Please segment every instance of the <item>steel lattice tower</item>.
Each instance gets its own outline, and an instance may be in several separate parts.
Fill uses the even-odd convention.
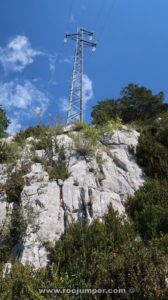
[[[76,41],[76,47],[74,59],[73,70],[72,80],[69,99],[69,105],[67,119],[67,125],[69,125],[72,121],[76,119],[80,119],[80,121],[83,121],[83,48],[86,47],[92,47],[92,49],[93,53],[96,49],[96,45],[98,44],[92,42],[93,34],[93,32],[91,32],[85,29],[81,28],[79,28],[78,30],[77,28],[77,33],[71,34],[66,33],[66,35],[64,41],[66,43],[68,38]]]

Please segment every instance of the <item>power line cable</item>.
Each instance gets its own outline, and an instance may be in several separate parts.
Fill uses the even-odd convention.
[[[104,0],[102,0],[100,7],[97,14],[94,22],[94,27],[93,28],[94,30],[97,26],[98,21],[101,19],[102,11],[103,13],[104,4]]]
[[[75,4],[75,0],[69,0],[70,2],[69,1],[70,5],[69,3],[68,17],[66,24],[66,28],[65,28],[67,32],[69,29],[70,21],[71,15],[72,17],[72,12],[74,4]]]
[[[107,28],[108,23],[110,18],[110,15],[111,17],[114,10],[113,9],[116,3],[116,0],[112,0],[112,2],[110,6],[104,19],[104,22],[101,27],[100,32],[102,36],[103,34]]]
[[[75,0],[69,0],[69,4],[70,2],[67,16],[67,21],[65,27],[66,31],[67,30],[70,23],[70,18],[71,16],[74,3]],[[62,55],[65,47],[64,46],[64,41],[62,40],[60,44],[60,48],[59,46],[57,53],[55,57],[55,65],[56,63],[60,57],[61,53]],[[51,56],[52,58],[52,55]],[[54,55],[53,56],[54,58]]]

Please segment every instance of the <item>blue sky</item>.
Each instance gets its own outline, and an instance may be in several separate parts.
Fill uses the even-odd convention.
[[[66,44],[63,43],[65,32],[76,32],[77,27],[84,27],[95,32],[95,38],[98,42],[98,46],[94,55],[90,49],[85,49],[84,58],[84,101],[86,102],[84,115],[85,121],[90,121],[90,114],[93,106],[100,100],[119,96],[121,88],[132,82],[140,84],[152,89],[154,93],[164,91],[166,101],[168,97],[168,78],[167,74],[168,66],[167,58],[168,48],[168,20],[167,16],[168,6],[168,0],[61,0],[6,0],[0,2],[0,104],[4,107],[11,122],[9,130],[11,132],[24,128],[31,124],[35,125],[37,121],[36,113],[42,110],[42,122],[46,124],[49,117],[54,122],[57,115],[61,115],[63,121],[66,120],[66,102],[68,98],[72,73],[75,44],[71,41]]]

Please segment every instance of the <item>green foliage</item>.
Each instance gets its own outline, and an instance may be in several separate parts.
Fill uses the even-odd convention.
[[[7,128],[10,122],[9,121],[7,118],[6,114],[2,107],[0,105],[0,138],[4,136],[5,134],[5,132],[4,132]]]
[[[99,130],[100,130],[101,134],[112,132],[112,131],[121,129],[122,125],[122,119],[120,117],[116,117],[116,120],[110,119],[112,120],[107,121],[107,123],[102,126],[101,126]]]
[[[167,274],[168,260],[158,248],[159,241],[156,239],[150,242],[146,248],[142,242],[136,241],[134,232],[131,226],[123,217],[119,217],[117,212],[116,214],[110,205],[108,212],[104,217],[102,223],[98,220],[94,220],[90,226],[85,222],[82,227],[78,222],[70,225],[62,236],[60,240],[56,242],[55,247],[51,249],[51,256],[50,254],[51,263],[46,270],[35,270],[28,265],[24,266],[17,262],[14,263],[10,273],[3,276],[3,271],[4,265],[0,264],[0,295],[1,299],[7,299],[11,300],[16,299],[55,299],[55,295],[47,294],[43,295],[39,293],[38,288],[58,288],[62,289],[75,288],[126,288],[127,294],[120,294],[120,299],[130,299],[129,288],[134,286],[135,292],[131,299],[165,299],[168,295],[168,289],[166,285],[165,278]],[[63,298],[57,294],[57,299],[73,299],[74,294],[64,294]],[[82,299],[92,299],[92,295],[86,294],[76,296]],[[99,294],[99,299],[105,299],[104,294]],[[166,239],[162,240],[162,248],[166,243]],[[118,295],[114,295],[114,299],[118,299]]]
[[[129,123],[137,120],[142,121],[154,118],[164,111],[167,111],[167,105],[163,104],[164,99],[164,95],[162,92],[156,95],[153,95],[151,90],[144,87],[139,87],[139,85],[134,84],[130,84],[121,90],[121,98],[114,100],[115,99],[109,100],[101,101],[93,108],[92,115],[93,124],[102,125],[106,123],[112,119],[116,120],[117,117],[120,117],[124,123]]]
[[[18,144],[16,143],[12,143],[8,144],[4,141],[0,141],[0,163],[3,163],[16,162],[16,161],[19,157],[19,151]]]
[[[168,148],[168,112],[164,112],[166,113],[161,114],[159,118],[157,118],[153,124],[152,128],[151,129],[152,134],[153,134],[157,141],[164,145],[164,146]]]
[[[53,127],[53,132],[54,130],[55,135],[59,135],[63,133],[64,131],[64,127],[61,121],[61,118],[58,114],[56,117],[56,123]]]
[[[134,84],[129,84],[129,85],[121,90],[121,97],[122,97],[119,102],[121,107],[124,122],[128,122],[136,120],[143,120],[155,117],[159,114],[164,110],[164,106],[163,102],[164,100],[164,96],[163,91],[156,95],[153,95],[151,90],[144,87],[139,87],[138,85]]]
[[[74,125],[74,129],[75,131],[79,131],[83,129],[87,128],[88,124],[79,120],[75,120]]]
[[[99,101],[99,103],[95,106],[93,108],[92,115],[91,113],[92,119],[92,123],[97,125],[101,125],[105,124],[112,119],[116,120],[117,117],[120,116],[120,113],[117,101],[116,102],[113,98],[112,100]]]
[[[87,155],[94,156],[95,152],[97,148],[100,135],[100,134],[99,130],[93,127],[94,126],[85,125],[81,131],[80,129],[80,132],[76,134],[73,134],[71,135],[74,141],[76,149],[80,155],[86,156]]]
[[[158,118],[151,120],[151,119],[144,123],[141,130],[141,134],[139,138],[139,142],[137,147],[136,156],[138,164],[143,167],[146,174],[149,178],[144,186],[137,191],[133,197],[128,197],[126,205],[126,210],[133,223],[136,230],[144,240],[146,243],[150,240],[154,238],[160,239],[167,235],[167,229],[168,223],[167,212],[168,186],[167,182],[168,176],[168,146],[167,141],[168,129],[167,120],[168,112],[163,112]]]
[[[0,298],[3,300],[7,299],[10,300],[23,300],[21,299],[30,300],[41,300],[46,298],[45,296],[45,298],[39,294],[38,288],[43,286],[44,275],[44,271],[35,271],[28,265],[24,266],[20,263],[16,262],[13,266],[10,274],[6,274],[5,278],[4,276],[3,278],[3,269],[4,265],[2,264],[1,263],[0,270]]]
[[[22,238],[27,227],[27,221],[24,219],[22,211],[21,200],[21,193],[23,189],[24,185],[24,181],[23,177],[28,171],[29,173],[30,165],[22,164],[20,168],[21,169],[16,169],[13,173],[10,167],[8,170],[8,176],[7,181],[4,187],[2,188],[4,189],[7,196],[7,202],[10,203],[14,203],[13,209],[10,222],[6,228],[0,228],[1,239],[0,246],[0,261],[6,262],[9,258],[11,251],[11,250],[17,243],[21,241]]]
[[[49,175],[50,180],[56,180],[60,179],[65,180],[70,176],[70,174],[68,170],[68,166],[66,162],[65,156],[64,149],[63,147],[59,147],[56,139],[56,135],[53,136],[54,133],[52,129],[48,129],[48,131],[37,140],[32,142],[33,148],[32,150],[33,154],[33,161],[38,163],[42,163],[43,164],[45,169]],[[45,150],[45,154],[44,159],[39,158],[35,153],[36,150],[43,150],[41,149]],[[56,160],[53,159],[55,155],[58,155],[58,159]]]
[[[168,234],[168,185],[166,180],[160,181],[156,179],[149,179],[147,183],[136,192],[134,196],[129,196],[126,203],[126,210],[129,216],[133,221],[134,226],[137,232],[139,232],[142,238],[146,241],[156,237],[160,237],[164,234]]]
[[[40,137],[37,141],[33,141],[32,143],[34,147],[34,150],[42,150],[42,149],[46,151],[50,151],[51,153],[53,145],[52,140],[52,134],[48,133],[49,134],[46,134]]]
[[[137,152],[136,157],[137,155],[137,161],[140,165],[144,167],[145,173],[149,176],[153,178],[160,178],[160,179],[164,178],[168,178],[168,148],[166,147],[162,144],[157,141],[155,137],[151,135],[152,134],[148,131],[142,133],[139,139],[139,143],[137,148]]]
[[[25,134],[23,130],[21,128],[20,131],[21,132],[17,132],[14,139],[14,142],[21,146],[22,149],[25,145],[26,141],[26,139]]]
[[[13,211],[11,221],[9,228],[10,233],[9,234],[10,238],[10,242],[11,248],[21,241],[26,230],[28,223],[27,225],[27,221],[23,216],[22,207],[20,203],[19,203]]]
[[[54,179],[55,180],[62,179],[63,181],[67,179],[70,175],[70,172],[68,171],[68,167],[66,162],[62,160],[57,160],[59,161],[53,161],[49,163],[51,164],[46,164],[45,169],[48,172],[50,180]]]
[[[21,129],[19,133],[16,134],[15,141],[22,143],[24,139],[28,138],[29,137],[39,138],[41,136],[45,135],[48,129],[48,127],[38,124],[35,128],[34,126],[30,126],[24,131]]]
[[[9,203],[13,202],[18,203],[20,203],[21,197],[21,193],[25,184],[23,176],[29,172],[30,168],[30,164],[21,164],[21,167],[18,169],[14,169],[16,170],[14,172],[12,172],[10,167],[8,171],[8,176],[7,181],[5,185],[5,190],[7,197],[7,202]]]
[[[115,288],[120,287],[128,289],[131,286],[135,287],[136,291],[133,299],[156,299],[164,295],[167,290],[164,278],[165,278],[167,261],[154,244],[150,243],[149,248],[145,248],[142,242],[136,241],[134,233],[128,223],[109,207],[109,211],[105,216],[103,222],[96,220],[89,226],[86,222],[83,227],[78,223],[70,226],[60,240],[56,243],[55,248],[51,250],[52,270],[57,271],[58,275],[62,277],[66,272],[72,281],[73,288],[79,286],[83,288],[96,288],[100,287],[109,289],[111,287]],[[120,295],[121,299],[130,299],[128,295]],[[99,299],[104,299],[102,294]]]

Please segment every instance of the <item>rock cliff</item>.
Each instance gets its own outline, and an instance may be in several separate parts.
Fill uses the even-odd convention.
[[[121,130],[116,130],[111,133],[104,134],[100,141],[101,155],[101,161],[93,157],[80,155],[76,150],[71,136],[67,131],[63,134],[57,135],[56,139],[59,146],[63,146],[65,153],[65,159],[68,165],[69,177],[65,180],[51,180],[42,163],[32,162],[30,171],[24,177],[24,187],[21,194],[21,201],[22,213],[24,217],[28,222],[26,230],[21,240],[12,248],[11,259],[16,257],[24,264],[28,261],[37,268],[44,267],[48,264],[48,252],[45,246],[48,242],[52,243],[60,237],[70,223],[77,220],[81,222],[86,218],[91,222],[93,218],[99,217],[101,219],[110,203],[120,214],[124,214],[124,208],[123,204],[128,195],[131,195],[144,183],[145,177],[142,170],[136,163],[134,154],[138,141],[139,133],[134,130],[129,130],[124,126]],[[5,192],[1,188],[0,195],[0,224],[4,229],[8,226],[15,204],[7,202],[7,198]],[[28,138],[20,160],[17,163],[18,167],[21,162],[27,161],[31,161],[31,142],[33,138]],[[0,184],[4,184],[7,179],[6,170],[7,166],[4,164],[0,164]],[[41,160],[45,159],[45,150],[36,150],[36,155]],[[59,159],[55,153],[54,160]]]

